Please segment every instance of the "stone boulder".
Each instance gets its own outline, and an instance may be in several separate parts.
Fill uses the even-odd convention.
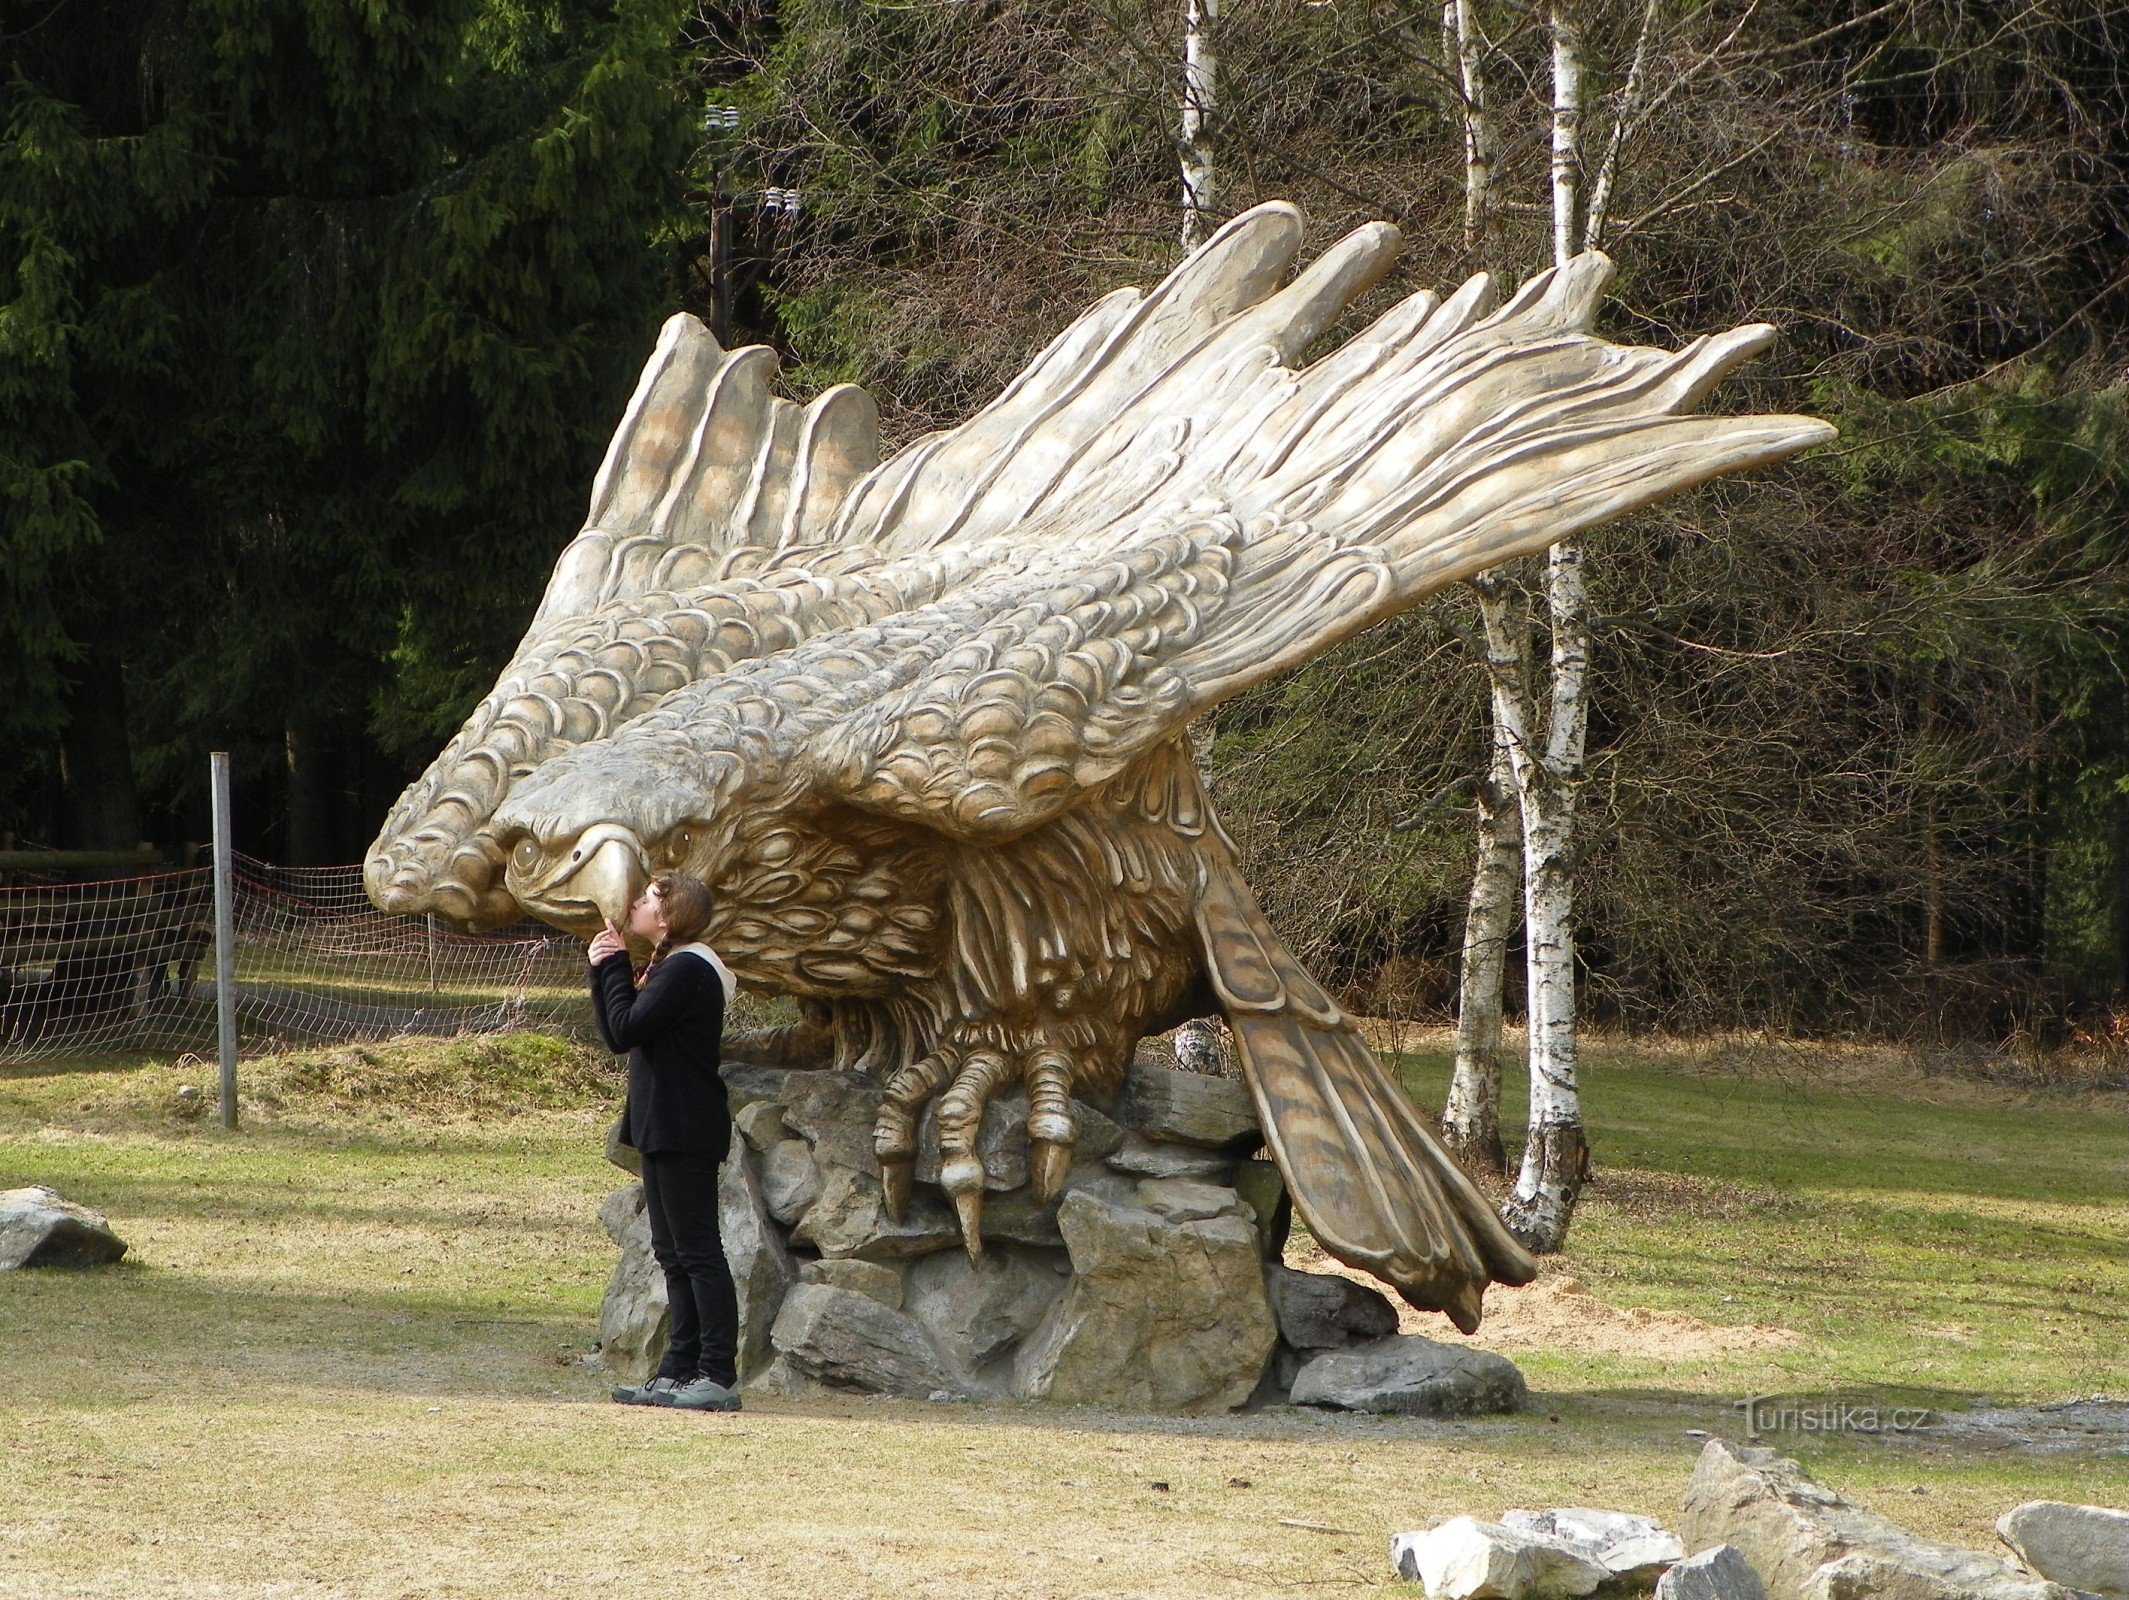
[[[799,1284],[788,1293],[773,1328],[773,1341],[782,1361],[806,1377],[831,1387],[915,1398],[972,1397],[975,1387],[954,1365],[923,1324],[865,1294],[821,1284]]]
[[[86,1267],[120,1260],[128,1248],[101,1213],[63,1198],[58,1192],[42,1185],[0,1191],[0,1271],[34,1267]]]
[[[1400,1578],[1422,1583],[1430,1600],[1570,1600],[1591,1594],[1612,1577],[1607,1568],[1561,1541],[1466,1517],[1456,1517],[1429,1531],[1396,1535],[1390,1551]]]
[[[1683,1559],[1685,1552],[1680,1538],[1651,1519],[1633,1514],[1586,1508],[1561,1508],[1544,1511],[1510,1510],[1502,1515],[1501,1524],[1516,1532],[1559,1540],[1600,1563],[1613,1578],[1641,1588],[1655,1582],[1665,1568]]]
[[[601,1304],[598,1323],[600,1353],[605,1365],[626,1383],[643,1383],[663,1356],[668,1332],[666,1281],[651,1255],[649,1231],[642,1185],[638,1181],[610,1194],[600,1207],[599,1218],[609,1236],[621,1251]]]
[[[1712,1438],[1703,1449],[1687,1491],[1680,1528],[1688,1549],[1703,1550],[1725,1542],[1736,1547],[1778,1600],[1859,1600],[1865,1596],[1894,1600],[2075,1600],[2074,1590],[2024,1573],[1993,1557],[1916,1538],[1889,1520],[1853,1505],[1803,1472],[1797,1463],[1760,1447],[1734,1447]]]
[[[831,1258],[807,1262],[799,1268],[799,1282],[810,1284],[822,1284],[863,1294],[894,1311],[903,1309],[904,1287],[901,1275],[886,1265],[849,1258]]]
[[[1292,1203],[1283,1175],[1274,1162],[1253,1159],[1238,1162],[1229,1181],[1256,1216],[1267,1261],[1280,1262],[1291,1231]]]
[[[823,1188],[819,1169],[807,1144],[802,1139],[784,1138],[771,1143],[761,1156],[763,1197],[770,1215],[779,1223],[788,1226],[797,1224],[820,1196]]]
[[[1253,1097],[1244,1085],[1236,1081],[1154,1065],[1135,1059],[1129,1067],[1115,1120],[1151,1140],[1195,1146],[1236,1155],[1247,1155],[1263,1143]]]
[[[1225,1184],[1230,1179],[1237,1163],[1235,1157],[1194,1147],[1158,1143],[1134,1131],[1126,1134],[1121,1148],[1106,1158],[1106,1164],[1111,1170],[1135,1176],[1162,1178],[1173,1177],[1197,1178]]]
[[[1998,1533],[2032,1571],[2047,1579],[2112,1600],[2129,1595],[2129,1512],[2087,1505],[2035,1500],[2019,1505],[1997,1521]]]
[[[1318,1354],[1302,1366],[1290,1390],[1291,1403],[1355,1411],[1434,1417],[1453,1417],[1513,1412],[1527,1405],[1527,1387],[1520,1371],[1503,1356],[1475,1348],[1451,1346],[1415,1335],[1395,1335],[1363,1345]]]
[[[979,1265],[959,1250],[936,1254],[910,1264],[904,1288],[904,1306],[933,1332],[947,1351],[966,1370],[977,1373],[1004,1355],[1036,1329],[1062,1295],[1071,1269],[1065,1252],[1004,1246],[990,1248]],[[1010,1374],[999,1374],[1000,1383],[1010,1384]]]
[[[959,1245],[958,1223],[943,1199],[934,1192],[920,1191],[913,1195],[903,1221],[895,1222],[886,1211],[873,1145],[873,1131],[880,1098],[880,1087],[852,1072],[823,1071],[785,1073],[782,1120],[805,1139],[820,1177],[820,1192],[793,1229],[793,1240],[814,1246],[822,1256],[850,1256],[879,1261],[900,1260]]]
[[[1073,1273],[1062,1297],[1015,1356],[1014,1390],[1023,1397],[1161,1411],[1220,1411],[1246,1402],[1278,1337],[1266,1295],[1255,1226],[1232,1213],[1179,1221],[1089,1189],[1073,1189],[1059,1208],[1059,1225]]]
[[[719,1208],[723,1249],[733,1277],[737,1298],[739,1330],[737,1366],[742,1383],[771,1360],[770,1334],[786,1294],[796,1280],[797,1267],[769,1213],[750,1152],[736,1146],[720,1171]]]
[[[1757,1573],[1735,1547],[1725,1543],[1671,1566],[1657,1581],[1654,1600],[1767,1600],[1767,1593]]]
[[[1398,1312],[1383,1293],[1340,1275],[1299,1272],[1276,1263],[1266,1267],[1267,1293],[1283,1341],[1298,1351],[1318,1351],[1345,1348],[1395,1335],[1399,1323]]]

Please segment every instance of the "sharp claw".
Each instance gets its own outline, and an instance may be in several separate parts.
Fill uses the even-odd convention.
[[[1061,1190],[1069,1173],[1073,1151],[1072,1144],[1046,1139],[1035,1139],[1031,1146],[1031,1180],[1035,1196],[1039,1201],[1048,1202]]]
[[[906,1220],[906,1214],[912,1190],[914,1160],[909,1157],[882,1157],[878,1160],[884,1205],[891,1220],[898,1224]]]
[[[974,1189],[955,1194],[954,1201],[960,1220],[966,1249],[972,1265],[980,1266],[983,1258],[983,1246],[981,1230],[983,1191],[980,1185]]]
[[[981,1221],[985,1173],[980,1161],[971,1156],[956,1156],[943,1161],[939,1182],[952,1198],[961,1222],[964,1241],[972,1262],[980,1263],[982,1256]]]

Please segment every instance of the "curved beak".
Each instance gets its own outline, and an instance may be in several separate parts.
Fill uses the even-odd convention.
[[[601,823],[586,828],[571,841],[566,854],[546,856],[524,872],[513,862],[507,873],[510,891],[521,906],[553,924],[575,932],[595,932],[605,920],[624,925],[629,909],[650,878],[644,848],[632,830],[621,824]]]

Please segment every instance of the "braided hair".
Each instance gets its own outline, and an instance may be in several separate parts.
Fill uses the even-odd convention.
[[[639,989],[661,961],[674,949],[700,938],[710,923],[714,910],[714,901],[711,890],[698,879],[678,872],[667,871],[655,874],[650,885],[657,890],[668,930],[654,948],[650,961],[636,977]]]

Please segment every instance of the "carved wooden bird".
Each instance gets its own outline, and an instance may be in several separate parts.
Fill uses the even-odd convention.
[[[651,871],[671,865],[706,880],[719,902],[709,941],[749,985],[811,1001],[832,1020],[838,1062],[884,1080],[875,1144],[889,1205],[907,1203],[920,1113],[938,1098],[942,1179],[978,1252],[984,1177],[975,1144],[985,1102],[1008,1085],[1026,1087],[1034,1188],[1047,1199],[1065,1180],[1076,1132],[1068,1101],[1114,1093],[1138,1038],[1218,1005],[1228,1015],[1265,1130],[1303,1220],[1327,1250],[1471,1331],[1488,1281],[1526,1282],[1536,1269],[1337,1005],[1284,948],[1254,901],[1199,781],[1184,730],[1197,714],[1456,581],[1715,475],[1777,460],[1831,435],[1806,417],[1687,415],[1718,379],[1772,336],[1748,326],[1671,353],[1609,345],[1588,332],[1611,266],[1594,253],[1533,278],[1499,310],[1484,276],[1445,299],[1417,293],[1311,365],[1298,359],[1390,265],[1397,231],[1364,226],[1287,281],[1302,238],[1299,212],[1274,203],[1233,220],[1150,294],[1118,290],[1078,318],[989,407],[878,464],[873,403],[846,385],[801,408],[770,394],[775,358],[762,347],[725,352],[692,317],[669,321],[596,480],[588,516],[501,682],[390,816],[366,866],[379,906],[492,923],[526,910],[580,933],[621,912]]]

